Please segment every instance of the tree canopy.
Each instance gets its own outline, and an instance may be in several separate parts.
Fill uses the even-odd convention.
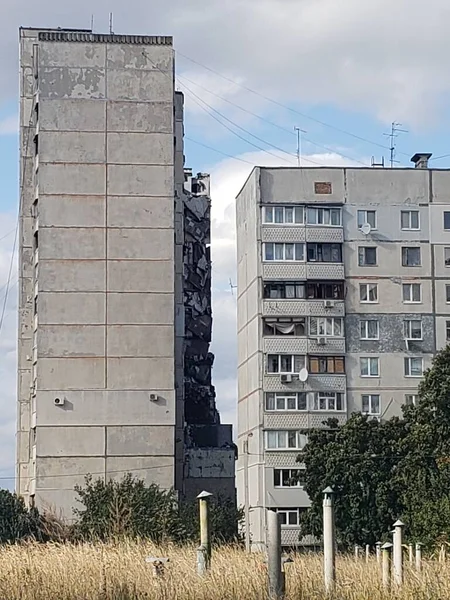
[[[320,537],[322,529],[322,492],[329,485],[335,490],[335,513],[338,542],[345,547],[355,544],[371,544],[387,538],[394,522],[399,518],[406,524],[405,533],[408,540],[421,542],[428,546],[450,538],[450,346],[437,354],[419,386],[419,398],[416,405],[403,407],[403,417],[380,421],[358,413],[353,414],[343,426],[339,427],[336,419],[329,419],[322,428],[308,432],[308,443],[297,459],[306,465],[305,488],[312,501],[311,509],[301,516],[301,535],[312,534]]]

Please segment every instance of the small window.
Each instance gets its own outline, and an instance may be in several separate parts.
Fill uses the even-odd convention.
[[[409,394],[405,395],[405,404],[408,406],[416,406],[418,401],[418,395],[412,394]]]
[[[295,224],[303,224],[304,220],[304,213],[303,206],[267,206],[263,208],[263,223],[268,224],[286,224],[290,225]]]
[[[276,512],[281,516],[279,517],[282,528],[294,527],[299,525],[299,517],[300,513],[307,509],[277,508]]]
[[[450,322],[448,319],[446,322],[446,340],[449,341],[450,341]]]
[[[358,228],[360,228],[366,223],[370,225],[371,229],[376,229],[376,210],[358,210],[357,215]]]
[[[450,230],[450,211],[444,211],[443,216],[444,226],[444,230]]]
[[[341,226],[341,209],[339,208],[308,207],[307,212],[307,223],[311,225],[337,226]]]
[[[359,266],[377,266],[377,247],[358,247],[358,262]]]
[[[332,356],[325,356],[321,357],[311,356],[309,358],[309,369],[310,373],[315,374],[325,374],[330,373],[341,374],[345,374],[345,361],[343,356],[334,357]]]
[[[445,247],[444,250],[444,263],[445,267],[450,267],[450,247]]]
[[[366,283],[364,284],[360,284],[360,303],[378,303],[378,284]]]
[[[267,358],[267,372],[271,374],[296,374],[300,373],[301,369],[305,367],[305,355],[273,354],[269,354]]]
[[[423,359],[420,357],[414,358],[416,357],[406,357],[404,360],[404,366],[405,376],[410,377],[422,377],[423,373]]]
[[[287,319],[283,321],[278,320],[273,322],[271,321],[263,320],[263,336],[288,336],[301,337],[306,335],[306,318],[299,318],[291,320]]]
[[[267,450],[300,450],[307,444],[307,436],[296,430],[267,430],[265,436],[266,442],[265,446]]]
[[[264,298],[269,299],[305,299],[305,283],[293,282],[291,283],[264,283]]]
[[[306,295],[308,299],[344,299],[344,287],[342,283],[314,283],[308,282],[306,288]]]
[[[449,303],[450,303],[450,285],[447,284],[446,287],[446,302]]]
[[[336,317],[310,317],[309,326],[309,333],[311,336],[328,337],[343,337],[343,319]]]
[[[366,395],[362,395],[361,399],[362,401],[362,412],[369,415],[380,415],[380,395],[376,394],[368,394]]]
[[[274,469],[274,488],[300,488],[304,486],[306,470],[304,469]]]
[[[343,394],[335,392],[315,392],[313,398],[313,403],[311,409],[313,411],[340,411],[344,410]]]
[[[415,210],[407,211],[401,211],[401,230],[420,230],[420,224],[419,211]]]
[[[404,333],[405,339],[412,340],[422,340],[422,320],[404,320]]]
[[[379,324],[378,320],[370,319],[364,319],[360,321],[360,340],[379,340]]]
[[[306,392],[294,392],[290,393],[284,392],[269,392],[265,394],[265,401],[266,411],[307,411],[307,401]]]
[[[379,369],[379,357],[361,357],[360,360],[360,373],[361,377],[379,377],[380,372]]]
[[[402,266],[413,267],[421,265],[421,251],[420,247],[402,247]]]
[[[402,285],[403,301],[405,303],[421,303],[421,284],[417,283],[408,283]]]
[[[264,261],[277,261],[281,262],[302,261],[304,260],[304,244],[300,243],[264,243]]]
[[[327,262],[338,263],[342,262],[342,244],[326,243],[307,243],[307,258],[308,262]]]

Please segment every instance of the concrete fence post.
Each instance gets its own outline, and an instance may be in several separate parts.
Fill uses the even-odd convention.
[[[354,550],[355,560],[358,560],[359,558],[360,550],[360,546],[356,544]]]
[[[200,538],[200,545],[197,551],[197,570],[199,575],[202,577],[211,566],[211,542],[210,519],[210,508],[209,501],[212,494],[203,490],[197,497],[199,501]]]
[[[331,487],[327,487],[323,492],[323,541],[324,563],[324,586],[327,594],[331,594],[333,592],[335,583],[335,530],[334,507],[334,492]]]
[[[376,550],[376,557],[377,563],[380,563],[381,561],[381,550],[382,542],[377,541],[375,546]]]
[[[276,511],[269,510],[267,513],[267,532],[268,536],[267,551],[268,572],[269,598],[272,600],[281,600],[284,596],[284,574],[282,570],[281,541],[281,527],[280,516]]]
[[[414,555],[414,549],[413,544],[410,543],[408,546],[409,559],[409,563],[411,564],[413,563]]]
[[[370,545],[366,543],[365,550],[366,563],[368,563],[370,558]]]
[[[421,572],[422,562],[422,552],[421,545],[420,543],[416,543],[415,548],[415,567],[417,572]]]
[[[387,542],[381,547],[382,559],[382,581],[383,587],[388,589],[390,587],[391,577],[391,561],[390,556],[391,550],[393,546],[391,543]]]
[[[403,582],[403,546],[402,542],[403,540],[403,531],[404,523],[398,519],[394,524],[393,547],[393,558],[394,580],[397,586],[401,586]]]

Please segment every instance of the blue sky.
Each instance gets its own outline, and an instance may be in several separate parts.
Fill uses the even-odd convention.
[[[305,165],[369,164],[372,157],[389,159],[387,132],[392,121],[399,121],[407,131],[397,138],[397,158],[404,167],[415,152],[433,152],[434,158],[450,153],[450,120],[446,111],[450,98],[447,58],[450,48],[447,30],[450,14],[448,0],[430,0],[426,5],[408,0],[377,0],[376,4],[354,0],[234,0],[203,0],[129,1],[125,6],[117,0],[91,2],[80,0],[69,7],[52,0],[3,0],[0,42],[0,178],[3,186],[0,196],[0,311],[14,235],[7,233],[14,228],[18,194],[17,106],[18,72],[17,28],[21,25],[43,26],[88,27],[95,9],[95,31],[107,31],[109,10],[114,10],[114,30],[119,33],[174,34],[179,89],[186,91],[186,159],[194,171],[209,171],[212,177],[213,209],[214,321],[215,380],[223,421],[235,421],[236,385],[236,353],[234,329],[236,301],[229,288],[229,279],[235,279],[234,197],[254,164],[284,165],[295,164],[296,139],[294,126],[304,129],[302,151]],[[0,477],[13,472],[14,451],[16,286],[12,289],[7,306],[6,316],[0,335],[0,374],[3,384],[0,393]],[[435,167],[450,168],[450,157],[430,163]]]

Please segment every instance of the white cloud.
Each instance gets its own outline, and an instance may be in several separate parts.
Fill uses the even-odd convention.
[[[19,121],[17,115],[12,115],[7,117],[0,121],[0,135],[7,135],[18,134],[19,126]]]

